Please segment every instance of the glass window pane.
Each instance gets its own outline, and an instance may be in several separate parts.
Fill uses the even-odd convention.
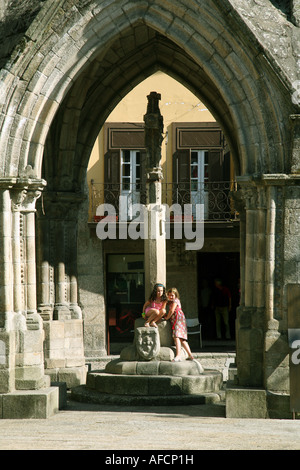
[[[128,164],[123,164],[122,167],[122,177],[130,177],[130,165]]]
[[[194,165],[192,166],[191,167],[191,177],[193,178],[197,178],[198,176],[198,165]]]
[[[122,154],[123,156],[123,162],[127,162],[130,163],[130,150],[123,150]]]
[[[191,164],[198,163],[198,152],[192,151],[191,154]]]

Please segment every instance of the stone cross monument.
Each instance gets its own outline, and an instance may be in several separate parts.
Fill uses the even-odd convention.
[[[163,139],[163,120],[158,105],[161,95],[155,92],[152,92],[147,96],[148,100],[147,111],[144,116],[145,128],[146,166],[147,175],[146,190],[147,195],[145,215],[144,219],[145,235],[144,249],[145,257],[145,275],[146,297],[147,299],[155,283],[166,283],[166,258],[165,235],[165,212],[163,207],[161,198],[162,188],[161,182],[162,178],[162,169],[160,165],[161,155],[161,146]]]

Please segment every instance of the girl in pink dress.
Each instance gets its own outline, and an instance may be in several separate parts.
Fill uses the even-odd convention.
[[[159,283],[155,285],[148,301],[144,304],[143,309],[142,317],[146,320],[145,325],[147,327],[151,326],[153,327],[157,327],[156,322],[160,320],[164,316],[166,312],[165,308],[167,302],[167,298],[164,285]]]
[[[181,346],[184,348],[188,355],[188,359],[193,360],[194,358],[192,355],[189,345],[187,341],[187,329],[185,316],[183,310],[182,312],[181,303],[179,299],[179,294],[176,288],[172,288],[167,291],[169,312],[165,318],[166,320],[170,319],[172,327],[173,332],[173,336],[176,348],[176,355],[174,359],[174,362],[181,361],[180,352],[181,354]]]

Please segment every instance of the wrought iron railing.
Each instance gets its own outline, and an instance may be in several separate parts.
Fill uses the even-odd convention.
[[[201,217],[206,221],[228,221],[239,220],[239,215],[234,205],[233,193],[238,190],[236,181],[223,181],[219,182],[192,183],[162,183],[162,203],[168,205],[172,209],[172,205],[176,204],[183,208],[186,205],[192,205],[192,214],[195,221],[197,216],[196,209],[197,205],[202,207]],[[110,204],[114,208],[117,220],[131,220],[132,218],[130,210],[132,205],[137,203],[146,204],[146,188],[134,186],[128,190],[123,192],[120,184],[97,183],[92,180],[90,184],[90,209],[92,220],[96,222],[100,218],[96,216],[97,208],[102,204]]]

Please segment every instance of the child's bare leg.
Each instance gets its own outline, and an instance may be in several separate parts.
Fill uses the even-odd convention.
[[[163,318],[166,313],[166,311],[167,310],[163,309],[159,311],[159,317],[157,321],[159,321]]]
[[[190,349],[188,342],[185,340],[183,340],[182,343],[182,347],[184,348],[188,355],[190,359],[194,359],[194,358]]]
[[[144,326],[148,327],[150,326],[154,326],[153,323],[156,318],[157,318],[159,311],[156,309],[150,309],[147,313],[147,318],[146,322]]]
[[[152,316],[151,315],[151,320],[149,319],[150,326],[152,327],[156,327],[156,328],[158,327],[156,323],[156,322],[159,318],[159,313],[157,310],[155,314],[154,312]]]
[[[150,321],[149,319],[150,326],[157,327],[157,322],[159,322],[165,314],[167,312],[163,309],[161,310],[154,310],[153,315],[151,319]]]
[[[150,327],[151,326],[157,327],[157,322],[159,322],[162,318],[166,312],[163,308],[162,310],[158,311],[159,310],[156,310],[157,314],[155,318],[154,317],[150,323]]]
[[[175,362],[180,361],[181,344],[181,342],[180,338],[175,337],[174,339],[176,350],[176,355],[174,359]]]

